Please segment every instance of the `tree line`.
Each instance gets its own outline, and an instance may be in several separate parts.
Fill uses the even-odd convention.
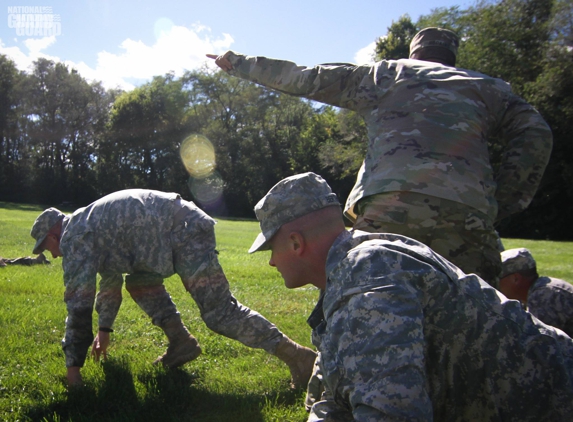
[[[44,59],[37,60],[29,72],[20,72],[7,56],[0,55],[0,201],[56,205],[64,203],[82,206],[110,192],[135,187],[178,192],[213,215],[252,218],[254,204],[280,179],[299,172],[313,171],[325,177],[343,201],[350,191],[365,153],[367,138],[363,121],[353,113],[282,94],[207,68],[190,71],[179,77],[171,73],[155,77],[149,82],[128,92],[104,89],[100,82],[89,83],[73,68]],[[438,26],[454,30],[462,37],[457,66],[479,71],[510,82],[514,91],[536,107],[552,128],[554,139],[552,156],[537,194],[529,208],[520,214],[507,219],[498,228],[502,236],[573,240],[573,146],[570,140],[573,127],[573,0],[505,0],[497,2],[483,1],[465,9],[457,7],[436,9],[414,22],[406,14],[394,22],[377,41],[373,59],[397,59],[407,57],[409,41],[420,28]],[[191,134],[201,134],[211,141],[216,157],[216,172],[204,179],[190,177],[179,156],[179,145]],[[489,143],[492,162],[498,164],[504,144],[493,138]]]

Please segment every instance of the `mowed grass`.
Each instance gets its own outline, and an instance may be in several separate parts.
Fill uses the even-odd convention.
[[[86,387],[68,392],[66,387],[64,358],[61,346],[66,314],[61,260],[57,259],[47,266],[7,266],[0,269],[0,420],[7,421],[305,421],[307,414],[303,407],[304,391],[290,389],[290,374],[286,365],[275,357],[259,349],[251,349],[238,342],[216,334],[206,327],[192,298],[184,289],[178,275],[165,280],[166,287],[171,294],[188,328],[200,341],[204,352],[198,359],[176,370],[168,371],[151,364],[167,347],[166,337],[135,304],[124,289],[122,306],[115,323],[108,361],[99,364],[88,359],[82,371]],[[229,280],[232,291],[239,301],[264,315],[295,341],[310,347],[310,330],[306,324],[306,318],[314,306],[318,293],[315,288],[288,290],[276,270],[268,265],[268,251],[251,255],[246,252],[259,231],[257,222],[219,220],[216,227],[221,263]],[[29,234],[32,223],[43,208],[0,203],[0,256],[11,258],[30,255],[34,243]],[[94,333],[98,315],[94,311]]]
[[[289,369],[281,361],[261,350],[250,349],[235,341],[211,332],[201,320],[197,307],[176,275],[164,281],[190,331],[199,339],[204,352],[198,359],[176,370],[167,371],[150,363],[168,347],[165,336],[134,303],[124,289],[122,306],[115,324],[108,360],[99,364],[88,359],[82,371],[86,384],[84,388],[68,391],[65,382],[65,365],[60,343],[64,333],[65,307],[63,300],[63,277],[60,260],[53,260],[50,266],[9,266],[0,269],[0,421],[304,421],[308,417],[303,407],[304,391],[289,389]],[[268,265],[268,251],[249,255],[247,251],[260,229],[255,221],[218,220],[216,231],[220,260],[230,283],[232,292],[241,302],[264,315],[295,341],[310,347],[310,330],[306,324],[306,318],[314,306],[318,293],[313,287],[288,291],[276,270]],[[42,208],[0,202],[0,256],[11,258],[30,255],[34,240],[29,235],[30,227]],[[573,281],[573,242],[557,242],[504,239],[505,248],[528,247],[537,259],[540,273]]]

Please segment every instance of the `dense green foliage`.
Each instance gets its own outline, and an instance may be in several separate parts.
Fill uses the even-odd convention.
[[[81,206],[117,189],[138,187],[180,192],[187,199],[192,199],[213,216],[253,217],[252,207],[270,187],[286,176],[305,171],[313,171],[323,175],[343,201],[351,190],[367,146],[365,124],[351,112],[325,107],[297,98],[281,94],[218,72],[214,73],[204,69],[191,71],[179,78],[171,74],[155,77],[152,81],[129,92],[105,91],[99,83],[88,84],[76,71],[60,63],[39,58],[30,73],[18,72],[6,55],[0,58],[0,200],[57,205],[65,202]],[[512,84],[514,91],[538,108],[554,132],[554,150],[541,186],[529,209],[503,222],[499,229],[502,235],[554,239],[573,239],[573,166],[570,161],[573,151],[570,135],[573,123],[573,59],[573,0],[505,0],[501,1],[481,1],[463,10],[458,7],[437,9],[413,22],[407,15],[399,18],[378,41],[373,55],[378,59],[395,59],[407,56],[410,39],[420,29],[427,26],[443,26],[457,31],[461,36],[458,65],[504,79]],[[212,179],[200,180],[190,178],[180,160],[178,150],[182,140],[194,133],[205,135],[213,144],[216,155],[216,174]],[[494,166],[499,162],[502,145],[491,139],[490,152]],[[223,196],[196,194],[222,188]]]

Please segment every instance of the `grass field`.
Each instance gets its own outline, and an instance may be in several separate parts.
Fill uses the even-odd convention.
[[[164,335],[134,303],[125,291],[123,304],[115,324],[108,360],[102,364],[88,360],[83,370],[86,387],[68,392],[65,385],[65,368],[60,342],[63,335],[65,314],[61,262],[55,259],[50,266],[8,266],[0,269],[0,420],[5,421],[277,421],[305,421],[307,415],[303,407],[304,392],[289,389],[289,371],[281,361],[263,351],[250,349],[237,342],[215,334],[205,326],[192,299],[185,291],[177,276],[167,279],[165,283],[191,332],[199,339],[204,352],[197,360],[171,372],[150,364],[167,346]],[[287,290],[277,272],[268,265],[268,252],[250,255],[246,252],[259,230],[256,222],[219,220],[216,229],[221,263],[229,279],[233,293],[241,302],[263,314],[295,341],[310,347],[310,330],[306,324],[306,318],[312,309],[318,293],[314,288]],[[11,258],[30,255],[33,243],[28,231],[41,208],[0,202],[0,256]],[[573,281],[573,242],[559,242],[504,239],[505,248],[528,247],[537,259],[540,273]]]

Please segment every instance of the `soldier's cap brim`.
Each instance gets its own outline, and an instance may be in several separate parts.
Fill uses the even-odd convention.
[[[33,250],[33,254],[38,254],[42,252],[41,244],[43,243],[47,236],[51,228],[66,216],[59,210],[55,208],[50,208],[42,212],[35,221],[33,226],[31,230],[31,235],[36,241]]]
[[[38,239],[34,246],[33,250],[33,254],[39,254],[44,251],[43,250],[40,246],[46,238],[47,236],[47,234]]]
[[[249,253],[270,249],[270,241],[284,224],[291,222],[305,215],[329,206],[341,206],[336,195],[324,179],[320,176],[311,172],[307,172],[285,178],[276,184],[255,206],[255,213],[260,224],[261,232],[257,237],[250,248]]]
[[[257,237],[248,251],[248,253],[253,253],[259,251],[269,250],[270,248],[269,242],[272,238],[278,229],[272,233],[267,233],[266,235],[263,233],[258,233]]]

